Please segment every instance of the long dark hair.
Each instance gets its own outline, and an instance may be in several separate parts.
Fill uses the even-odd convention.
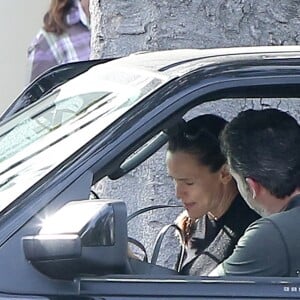
[[[74,4],[74,0],[52,0],[48,12],[45,14],[44,19],[44,29],[48,32],[52,32],[59,35],[63,33],[68,25],[67,26],[66,19],[66,15]]]
[[[226,161],[225,156],[222,154],[220,146],[219,137],[227,122],[226,120],[218,116],[211,114],[205,114],[197,117],[180,126],[177,132],[170,133],[168,144],[168,151],[173,152],[180,151],[188,153],[196,156],[201,164],[208,166],[212,173],[219,170]]]

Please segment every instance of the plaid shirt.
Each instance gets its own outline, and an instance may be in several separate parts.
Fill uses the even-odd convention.
[[[74,1],[74,5],[66,17],[66,21],[68,25],[67,29],[63,34],[59,35],[41,29],[31,44],[28,50],[28,76],[30,82],[39,75],[50,68],[57,65],[69,62],[83,60],[88,60],[90,55],[90,38],[91,38],[89,26],[85,15],[78,1]]]

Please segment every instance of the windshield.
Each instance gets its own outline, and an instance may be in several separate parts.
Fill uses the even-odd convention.
[[[169,80],[168,78],[157,73],[132,68],[112,66],[108,63],[94,67],[85,73],[67,82],[51,93],[14,116],[14,117],[0,126],[0,193],[1,197],[0,206],[0,212],[30,186],[56,166],[60,162],[73,153],[93,137],[104,129],[148,94]],[[47,154],[45,163],[41,158],[52,147],[56,147],[55,156],[52,148],[52,157]],[[93,128],[86,129],[93,123]],[[80,136],[81,130],[86,132]],[[60,150],[60,144],[65,144]]]

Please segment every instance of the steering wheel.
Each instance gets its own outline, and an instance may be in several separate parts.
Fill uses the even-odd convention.
[[[150,264],[151,264],[155,265],[157,261],[159,254],[161,246],[161,245],[166,234],[170,229],[174,229],[179,233],[181,248],[179,256],[179,262],[177,266],[177,271],[178,273],[181,269],[182,265],[184,256],[184,236],[182,230],[175,224],[168,224],[163,227],[158,234],[155,240],[153,253],[151,259]],[[137,216],[148,211],[164,208],[172,208],[183,207],[180,205],[155,205],[147,207],[146,207],[139,210],[135,212],[128,216],[127,221],[128,222],[130,221]],[[143,260],[144,262],[148,262],[148,257],[146,249],[144,245],[140,242],[133,238],[129,237],[128,240],[136,246],[144,253],[144,257]]]

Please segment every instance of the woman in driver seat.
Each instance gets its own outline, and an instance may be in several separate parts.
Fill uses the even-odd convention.
[[[238,240],[250,224],[259,217],[246,203],[239,194],[236,183],[230,174],[224,157],[221,151],[219,141],[219,135],[227,123],[223,118],[210,114],[197,117],[182,125],[174,133],[169,133],[169,137],[166,160],[168,172],[175,184],[176,195],[182,202],[185,209],[177,218],[176,223],[182,230],[184,234],[184,243],[185,249],[184,258],[180,273],[188,275],[208,275],[214,268],[231,254]]]

